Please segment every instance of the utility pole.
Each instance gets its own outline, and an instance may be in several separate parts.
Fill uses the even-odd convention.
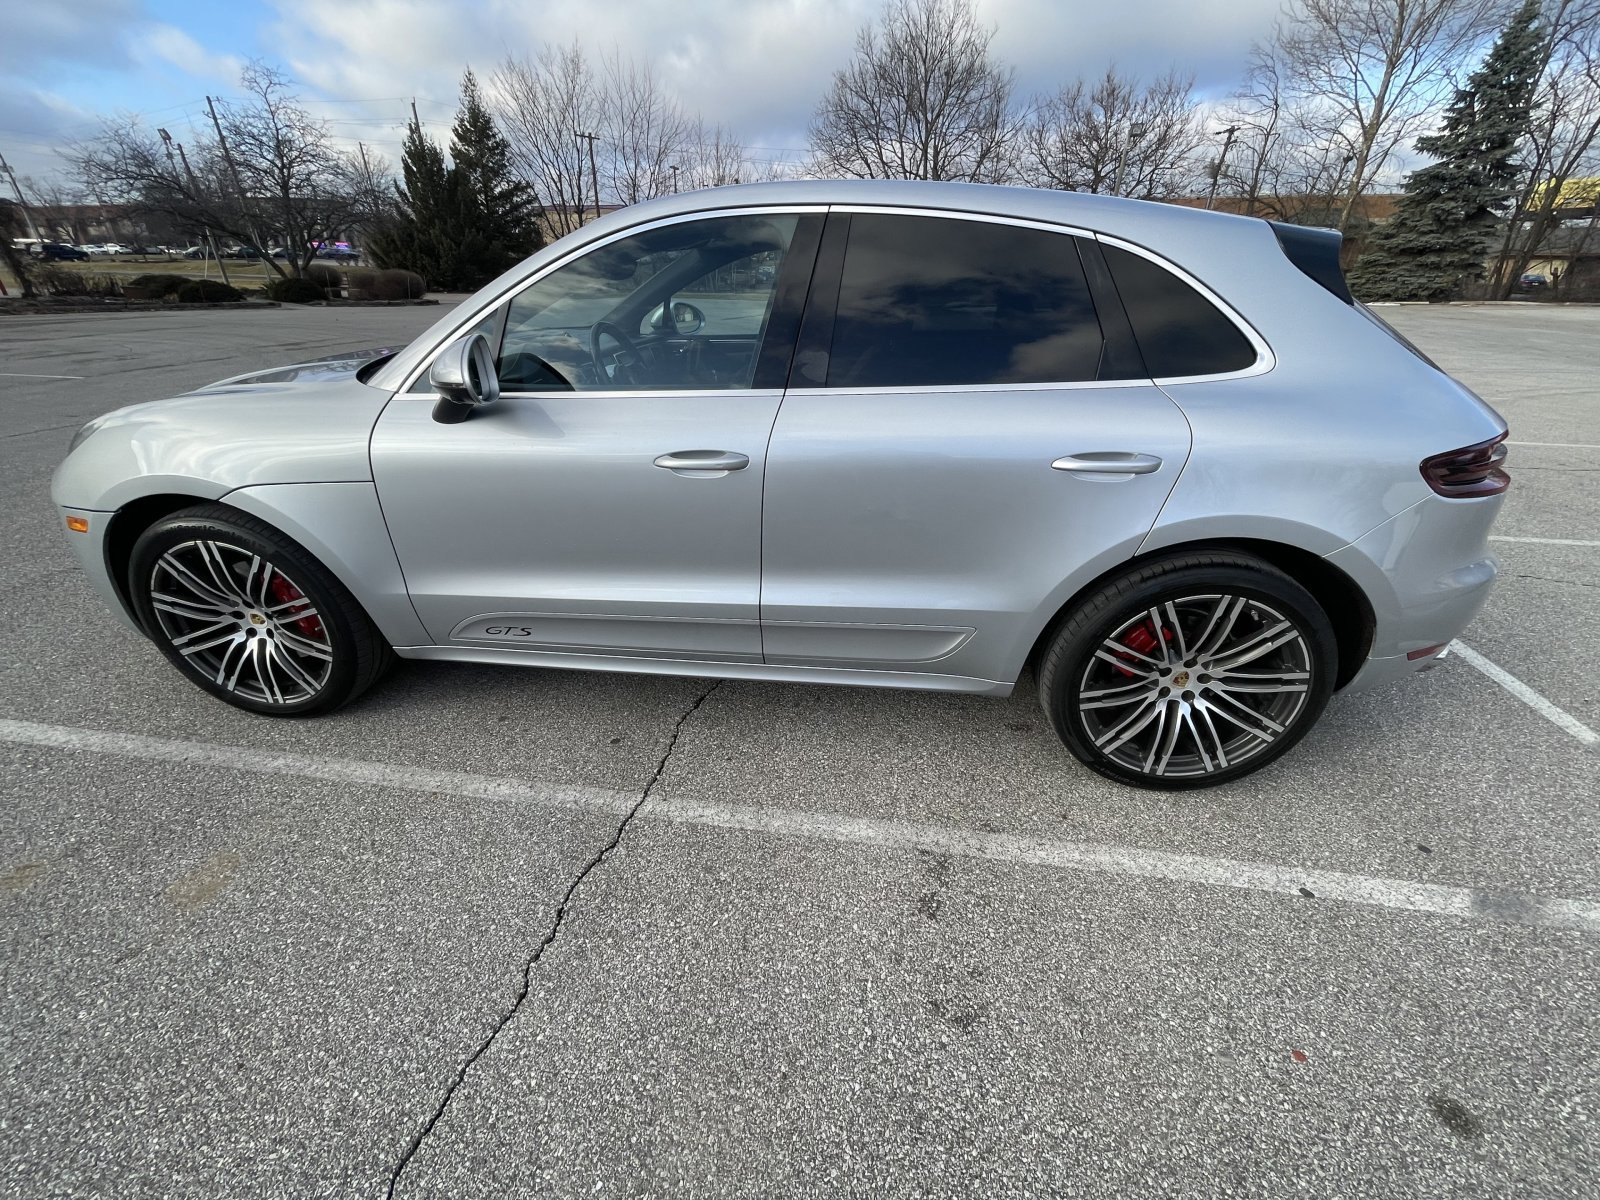
[[[588,141],[588,153],[596,219],[600,217],[601,213],[595,150],[595,144],[598,139],[598,135],[591,133],[584,133],[575,131],[575,138]],[[580,169],[582,151],[580,146]]]
[[[1220,132],[1226,136],[1218,158],[1213,175],[1206,205],[1207,210],[1213,209],[1223,171],[1228,153],[1234,139],[1240,127],[1236,125],[1231,125]]]
[[[578,155],[577,164],[576,198],[577,206],[577,225],[580,229],[583,224],[584,208],[583,182],[582,178],[583,166],[583,150],[582,139],[584,135],[575,130],[573,134]]]
[[[1145,135],[1148,126],[1143,122],[1132,122],[1129,126],[1127,136],[1118,159],[1112,183],[1112,195],[1121,196],[1123,177],[1127,158],[1132,149]]]
[[[236,164],[233,159],[211,97],[207,95],[206,100],[212,121],[217,134],[220,149],[231,176],[242,214],[245,218],[256,252],[266,258],[266,248],[262,243],[259,228],[249,209]]]
[[[678,185],[679,169],[679,164],[670,164],[673,194],[678,194],[679,189]]]
[[[157,129],[158,133],[164,142],[170,163],[174,146],[189,184],[190,193],[198,205],[200,197],[200,190],[181,143],[175,143],[166,129]],[[209,225],[204,225],[203,232],[207,248],[216,261],[224,283],[231,285],[226,268]]]
[[[1,154],[0,157],[0,172],[4,172],[10,180],[13,192],[23,213],[32,237],[37,241],[42,241],[30,210],[24,199],[13,170]]]

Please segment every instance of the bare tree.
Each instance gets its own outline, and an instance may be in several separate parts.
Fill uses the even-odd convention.
[[[605,149],[602,179],[606,192],[625,206],[668,193],[673,189],[670,166],[683,155],[696,126],[675,100],[664,93],[651,67],[624,58],[615,50],[602,61],[599,103],[601,135]]]
[[[1165,198],[1190,190],[1198,174],[1197,154],[1203,139],[1192,92],[1193,78],[1170,71],[1145,87],[1111,67],[1092,87],[1079,80],[1069,83],[1057,95],[1039,101],[1022,137],[1022,170],[1025,178],[1038,186],[1146,198]]]
[[[19,185],[43,233],[47,232],[50,239],[77,244],[88,241],[87,224],[75,210],[86,203],[87,199],[83,191],[58,173],[42,177],[22,176],[19,180]]]
[[[241,104],[226,106],[221,122],[232,156],[228,177],[236,170],[241,193],[234,198],[247,229],[271,228],[298,257],[290,260],[298,275],[313,260],[316,243],[358,227],[371,212],[374,188],[374,162],[364,162],[335,148],[327,123],[310,116],[289,89],[289,81],[280,71],[260,63],[253,63],[242,73],[241,86],[250,99]],[[213,171],[222,149],[219,145],[208,159]]]
[[[198,135],[186,147],[134,117],[108,118],[99,135],[69,148],[64,155],[91,194],[109,204],[126,206],[133,211],[161,215],[190,230],[211,229],[248,245],[275,237],[294,250],[289,269],[299,275],[314,257],[315,243],[359,227],[371,207],[375,168],[337,150],[327,124],[310,117],[289,91],[285,76],[257,62],[246,69],[240,83],[250,99],[220,107],[219,120],[233,160],[230,168],[218,141]],[[281,276],[288,273],[270,256],[264,261]]]
[[[1547,59],[1538,91],[1533,126],[1518,155],[1527,172],[1523,189],[1505,233],[1491,281],[1497,296],[1507,299],[1546,239],[1565,221],[1582,214],[1570,198],[1569,182],[1600,170],[1600,0],[1548,0],[1541,22],[1547,38]]]
[[[532,186],[555,236],[574,231],[581,223],[581,211],[595,188],[589,178],[587,155],[575,137],[579,132],[594,133],[601,122],[598,82],[581,48],[575,44],[564,48],[547,47],[534,58],[506,59],[491,77],[488,90],[496,121],[508,141],[517,173]]]
[[[1013,72],[992,61],[988,49],[994,33],[979,26],[970,0],[892,0],[881,16],[881,27],[865,26],[858,33],[853,61],[837,73],[814,114],[810,134],[815,169],[821,174],[854,177],[1000,182],[1012,176],[1011,152],[1019,121],[1012,108]]]
[[[1354,158],[1342,139],[1330,138],[1314,105],[1293,92],[1286,81],[1286,68],[1272,46],[1258,44],[1253,50],[1245,81],[1217,117],[1235,128],[1235,140],[1228,161],[1219,164],[1218,194],[1239,196],[1244,213],[1293,223],[1337,225]]]
[[[1440,91],[1465,65],[1466,59],[1498,24],[1507,0],[1292,0],[1273,36],[1273,52],[1287,73],[1286,81],[1303,103],[1306,124],[1314,130],[1313,140],[1331,152],[1349,156],[1350,166],[1336,222],[1342,231],[1351,229],[1358,199],[1390,165],[1397,151],[1421,133],[1438,102]]]
[[[13,239],[26,235],[29,228],[22,206],[7,198],[0,198],[0,258],[10,270],[18,284],[21,296],[25,299],[33,298],[36,294],[24,255],[14,247]]]

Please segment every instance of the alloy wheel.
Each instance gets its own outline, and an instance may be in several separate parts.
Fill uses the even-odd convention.
[[[1236,593],[1213,592],[1164,601],[1125,620],[1103,639],[1087,660],[1076,691],[1076,716],[1095,751],[1126,770],[1161,779],[1201,777],[1236,768],[1267,752],[1286,736],[1305,711],[1312,688],[1313,656],[1304,631],[1291,619],[1261,599]]]
[[[311,599],[293,579],[261,554],[218,540],[192,540],[170,547],[151,566],[148,596],[162,635],[196,673],[228,692],[265,705],[293,705],[315,698],[327,683],[334,666],[334,651],[328,630]]]

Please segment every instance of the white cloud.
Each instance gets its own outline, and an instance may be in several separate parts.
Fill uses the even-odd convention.
[[[595,57],[614,48],[651,66],[683,104],[756,146],[801,147],[813,107],[836,69],[848,60],[857,30],[880,10],[879,0],[618,0],[607,3],[554,3],[549,0],[270,0],[279,17],[265,41],[287,48],[288,66],[299,80],[329,98],[410,97],[427,100],[421,115],[437,135],[446,132],[461,73],[469,63],[483,78],[508,55],[533,55],[546,46],[579,42]],[[979,18],[996,29],[995,54],[1016,68],[1021,96],[1055,90],[1074,76],[1097,76],[1110,64],[1148,79],[1172,66],[1195,73],[1199,88],[1224,93],[1240,79],[1252,40],[1269,31],[1281,0],[1232,0],[1200,6],[1188,0],[1127,0],[1114,4],[1067,4],[1057,0],[978,0]],[[363,108],[358,119],[404,121],[405,101],[398,98]],[[397,135],[384,148],[396,154]]]
[[[171,25],[156,25],[132,38],[132,48],[136,57],[143,61],[175,67],[197,81],[236,85],[245,63],[244,59],[236,55],[216,53],[208,50],[187,33]]]

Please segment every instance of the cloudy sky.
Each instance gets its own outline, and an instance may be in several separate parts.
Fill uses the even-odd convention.
[[[135,111],[184,140],[189,125],[205,118],[204,97],[234,95],[240,66],[251,57],[265,58],[292,74],[308,104],[344,137],[367,141],[394,158],[413,96],[425,123],[441,134],[448,129],[461,71],[470,65],[483,76],[508,54],[532,54],[544,45],[578,41],[595,52],[617,48],[651,64],[689,109],[734,130],[759,158],[798,158],[810,112],[833,70],[847,60],[856,30],[879,10],[880,0],[370,0],[8,0],[0,46],[0,150],[20,174],[47,175],[60,169],[53,147],[94,131],[100,113]],[[977,0],[981,19],[995,28],[994,53],[1016,68],[1023,93],[1053,91],[1065,78],[1097,74],[1113,61],[1124,71],[1151,77],[1173,65],[1194,74],[1202,94],[1224,94],[1239,80],[1251,41],[1269,30],[1282,0]]]

